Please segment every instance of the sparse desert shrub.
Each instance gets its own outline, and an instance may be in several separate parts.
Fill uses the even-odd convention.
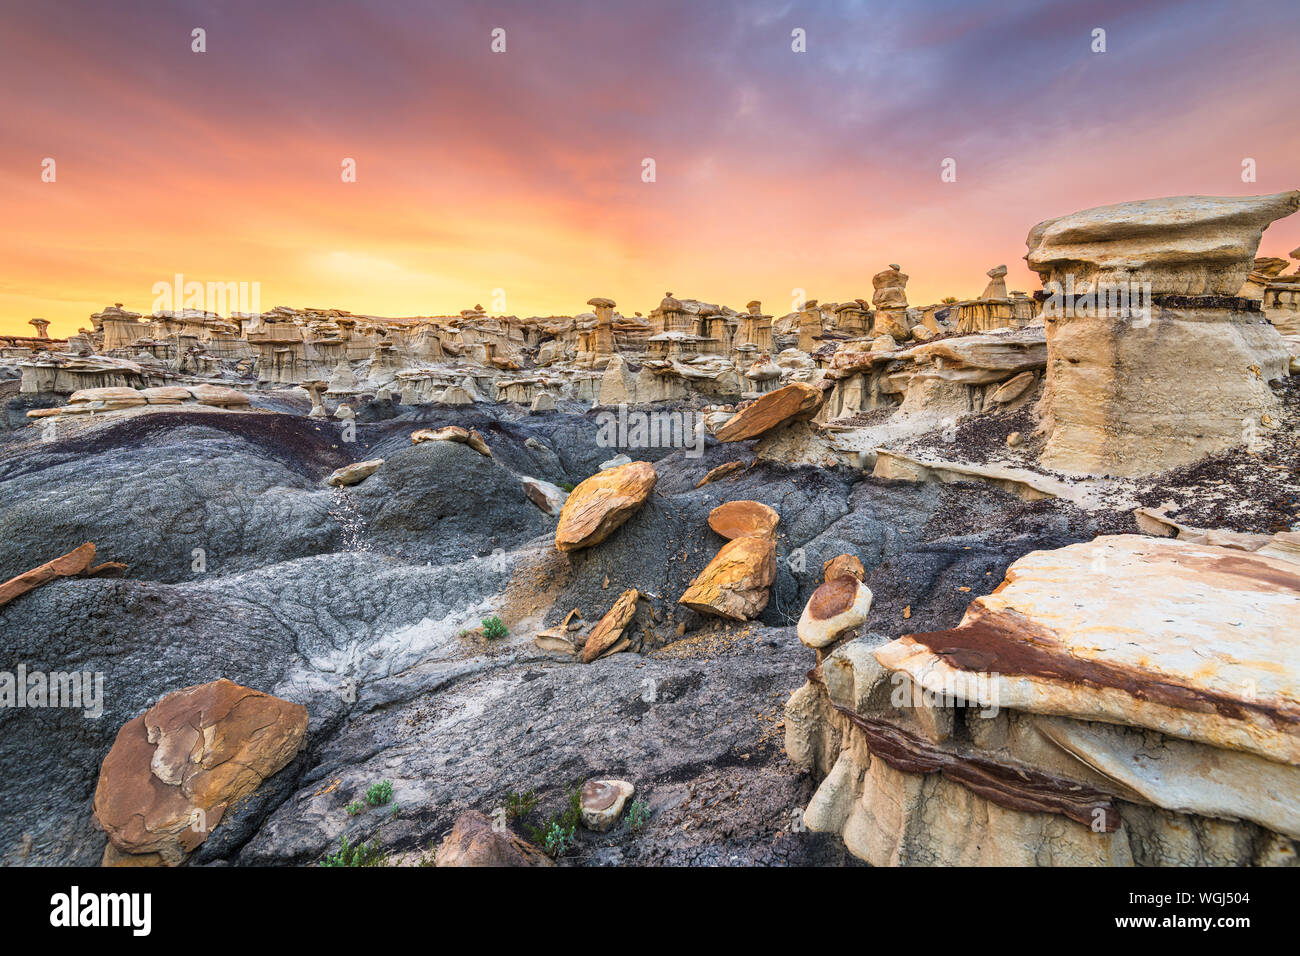
[[[645,801],[637,799],[630,806],[627,816],[627,824],[630,829],[635,832],[643,829],[649,819],[649,810],[648,805]]]
[[[367,789],[365,800],[367,805],[374,807],[385,805],[391,801],[393,792],[392,784],[387,779],[381,782],[373,784]]]
[[[514,820],[520,819],[533,811],[537,806],[539,802],[534,790],[531,789],[522,794],[512,791],[508,792],[506,796],[506,804],[505,808],[507,819]]]
[[[484,637],[490,640],[502,639],[508,636],[508,630],[500,617],[493,615],[493,616],[483,619],[482,624]]]
[[[569,788],[567,807],[561,812],[552,814],[548,820],[540,826],[527,826],[529,839],[554,858],[558,856],[575,844],[577,829],[581,821],[581,793],[580,784]]]
[[[352,846],[346,836],[340,836],[340,848],[334,853],[328,855],[318,864],[323,867],[359,867],[382,866],[387,862],[387,853],[380,849],[377,844],[362,842]]]
[[[359,801],[353,801],[344,808],[349,816],[355,816],[361,813],[365,806]]]

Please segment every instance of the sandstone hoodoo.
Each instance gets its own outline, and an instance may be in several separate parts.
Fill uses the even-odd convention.
[[[288,764],[303,746],[309,718],[303,707],[222,679],[173,692],[122,727],[102,766],[94,797],[94,817],[110,837],[104,862],[130,862],[133,856],[161,865],[177,865],[217,828],[224,814]]]
[[[799,640],[810,648],[821,649],[835,642],[853,629],[866,622],[872,601],[872,593],[861,580],[863,571],[861,563],[854,556],[842,555],[827,563],[824,583],[817,588],[805,607],[797,627]]]
[[[582,482],[570,493],[563,507],[555,533],[555,547],[561,551],[574,551],[601,543],[643,505],[655,485],[657,475],[653,466],[646,462],[632,462],[627,464],[601,471]]]
[[[1038,224],[1029,234],[1027,262],[1042,276],[1050,296],[1044,304],[1048,357],[1044,465],[1071,474],[1139,475],[1162,471],[1241,444],[1278,412],[1278,401],[1268,384],[1289,377],[1290,354],[1277,329],[1246,301],[1234,297],[1249,274],[1263,232],[1271,222],[1300,209],[1300,190],[1271,196],[1238,198],[1180,197],[1102,207]]]
[[[1122,864],[1273,863],[1285,859],[1300,828],[1300,714],[1294,641],[1300,597],[1300,566],[1293,557],[1123,534],[1028,555],[1011,564],[1002,587],[973,601],[958,627],[886,640],[864,637],[838,646],[787,704],[787,749],[793,759],[825,776],[804,817],[810,829],[838,832],[853,853],[876,864]],[[1192,844],[1178,837],[1192,829],[1204,835]]]

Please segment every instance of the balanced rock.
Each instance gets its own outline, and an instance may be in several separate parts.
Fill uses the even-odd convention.
[[[435,856],[435,862],[438,867],[502,867],[555,866],[554,862],[541,850],[508,831],[495,829],[491,819],[477,811],[466,811],[456,818],[451,831],[443,840]]]
[[[749,536],[729,541],[689,586],[678,602],[700,613],[740,621],[751,620],[763,611],[769,601],[769,589],[776,577],[776,556],[774,539],[770,536]]]
[[[376,472],[384,464],[384,459],[375,459],[355,463],[336,469],[324,482],[331,487],[344,487],[358,484]]]
[[[789,421],[812,417],[821,406],[824,397],[821,389],[803,382],[793,382],[788,385],[763,395],[744,407],[735,415],[718,428],[715,438],[722,442],[741,441],[756,437]]]
[[[1272,222],[1300,210],[1300,190],[1269,195],[1238,197],[1182,196],[1123,203],[1085,210],[1039,223],[1029,232],[1027,262],[1044,280],[1065,287],[1068,281],[1079,291],[1102,284],[1126,286],[1134,280],[1149,283],[1151,295],[1235,296],[1249,276],[1263,231]]]
[[[756,501],[731,501],[718,506],[711,511],[708,520],[709,525],[716,533],[729,540],[750,536],[767,537],[772,536],[779,521],[778,513],[768,506]]]
[[[801,642],[811,648],[817,649],[829,646],[849,631],[865,622],[871,607],[873,594],[862,582],[862,564],[855,556],[841,555],[825,564],[825,582],[816,589],[805,607],[797,626],[797,633]]]
[[[117,851],[130,854],[158,854],[160,861],[174,866],[206,839],[228,808],[255,790],[296,756],[305,739],[309,715],[304,707],[221,679],[170,693],[143,714],[124,724],[102,765],[93,803],[94,815]]]
[[[603,541],[644,504],[654,486],[657,475],[649,462],[632,462],[627,464],[601,471],[582,482],[569,495],[561,512],[555,535],[556,549],[566,552],[592,546]]]
[[[990,281],[979,298],[986,300],[1002,300],[1008,298],[1008,294],[1005,279],[1008,270],[1006,265],[1000,265],[991,269],[987,273]]]
[[[877,309],[907,309],[905,289],[909,277],[901,272],[896,265],[891,265],[889,268],[873,276],[872,281],[874,292],[871,304]]]
[[[634,786],[629,782],[609,779],[587,781],[583,786],[581,792],[581,816],[583,825],[588,829],[597,832],[606,832],[611,829],[620,817],[627,802],[635,792]]]
[[[595,626],[587,637],[583,650],[583,661],[588,664],[600,657],[622,651],[630,644],[630,640],[624,636],[624,632],[635,613],[639,596],[638,590],[634,588],[624,591],[610,609]]]

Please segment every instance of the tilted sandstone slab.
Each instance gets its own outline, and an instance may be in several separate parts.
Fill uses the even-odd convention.
[[[258,788],[263,781],[287,765],[302,748],[309,717],[304,707],[222,679],[170,693],[143,714],[124,724],[103,763],[94,798],[94,815],[117,851],[133,854],[159,854],[161,861],[174,866],[203,842],[231,806]]]
[[[1010,565],[1005,582],[992,594],[975,599],[957,629],[904,636],[875,651],[881,664],[928,688],[952,687],[955,682],[979,688],[978,704],[1142,727],[1180,738],[1250,753],[1287,764],[1300,764],[1300,571],[1293,562],[1254,553],[1139,535],[1117,535],[1052,551],[1035,551]]]
[[[1100,284],[1150,283],[1151,295],[1235,296],[1249,276],[1263,231],[1272,222],[1300,210],[1300,190],[1270,195],[1245,197],[1182,196],[1123,203],[1085,210],[1036,224],[1028,235],[1026,262],[1047,282],[1068,283],[1080,290]]]
[[[769,589],[776,579],[776,555],[774,539],[770,536],[737,538],[725,544],[701,573],[693,581],[677,602],[700,613],[739,621],[750,620],[758,616],[768,604]]]
[[[633,462],[601,471],[580,483],[568,496],[560,515],[555,534],[556,548],[561,551],[572,551],[598,544],[603,541],[644,504],[654,486],[657,475],[649,462]]]
[[[384,459],[380,458],[355,463],[336,469],[324,482],[331,487],[345,487],[355,485],[374,474],[384,463]]]
[[[1061,481],[1023,469],[993,464],[987,465],[918,458],[888,449],[876,449],[876,459],[872,474],[876,478],[938,483],[977,482],[998,487],[1027,501],[1058,497],[1070,500],[1081,500],[1085,494],[1084,490]]]
[[[583,649],[583,661],[588,664],[600,657],[619,652],[627,647],[629,642],[624,636],[625,629],[635,614],[639,597],[638,589],[625,590],[587,636]]]
[[[788,385],[763,395],[744,407],[734,416],[718,428],[715,437],[722,442],[741,441],[756,437],[791,420],[808,418],[815,414],[822,404],[823,394],[821,389],[803,382],[793,382]]]
[[[96,547],[92,542],[86,542],[70,552],[16,576],[0,585],[0,608],[33,589],[58,578],[80,574],[89,568],[94,559]]]

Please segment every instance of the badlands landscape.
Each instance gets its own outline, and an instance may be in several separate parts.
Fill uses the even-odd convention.
[[[1029,228],[1024,259],[1043,287],[1009,291],[1006,265],[992,261],[979,298],[910,303],[906,262],[864,269],[860,298],[767,315],[763,303],[713,304],[670,291],[640,312],[596,293],[571,316],[501,316],[476,305],[456,315],[386,318],[325,308],[139,313],[118,302],[64,340],[33,318],[31,334],[0,337],[0,635],[19,670],[0,677],[0,859],[7,865],[1237,865],[1294,865],[1300,828],[1300,254],[1259,256],[1269,225],[1300,210],[1300,194],[1147,199],[1063,214]]]

